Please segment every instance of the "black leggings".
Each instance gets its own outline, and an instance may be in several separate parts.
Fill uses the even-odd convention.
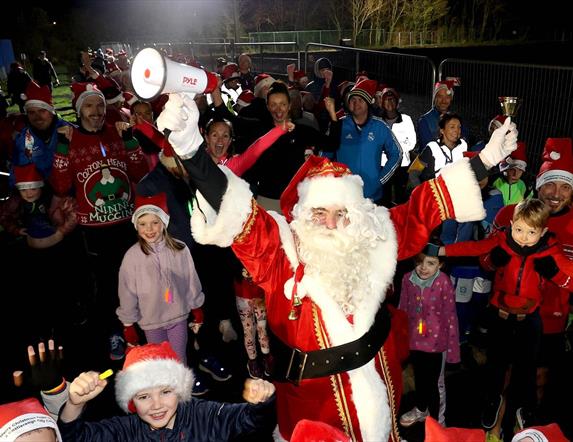
[[[416,391],[416,406],[419,410],[424,411],[429,408],[430,415],[437,420],[439,417],[439,411],[440,399],[438,387],[438,382],[441,370],[444,355],[441,353],[430,353],[421,351],[411,350],[410,356],[414,371]]]

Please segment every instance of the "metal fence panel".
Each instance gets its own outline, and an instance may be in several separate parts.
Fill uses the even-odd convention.
[[[487,127],[490,120],[501,112],[498,96],[515,96],[522,100],[515,119],[519,132],[519,140],[526,142],[528,157],[528,169],[535,174],[540,165],[541,155],[547,137],[573,137],[573,68],[565,67],[489,62],[455,59],[446,59],[441,62],[439,68],[440,79],[450,76],[461,78],[461,85],[455,89],[453,108],[458,112],[470,130],[470,140],[487,139]]]
[[[333,63],[334,77],[337,81],[348,80],[354,81],[357,72],[366,71],[371,78],[395,88],[401,95],[401,111],[411,116],[415,121],[431,107],[432,90],[436,77],[436,68],[434,64],[428,57],[371,50],[342,46],[309,43],[306,47],[305,56],[305,68],[309,74],[313,72],[314,62],[321,57],[326,57]]]

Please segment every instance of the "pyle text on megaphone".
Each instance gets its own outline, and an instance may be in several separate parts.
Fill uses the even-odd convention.
[[[185,93],[193,95],[203,93],[210,93],[217,85],[217,75],[189,65],[171,60],[154,48],[145,48],[136,55],[131,66],[131,78],[135,94],[142,100],[151,100],[164,93]]]

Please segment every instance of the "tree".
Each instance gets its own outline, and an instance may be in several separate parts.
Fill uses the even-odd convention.
[[[356,45],[358,35],[362,30],[367,22],[372,19],[377,12],[383,8],[384,4],[383,0],[350,0],[349,4],[352,20],[352,36],[353,44]]]

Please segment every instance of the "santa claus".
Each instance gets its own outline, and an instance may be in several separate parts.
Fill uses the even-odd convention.
[[[216,167],[201,146],[202,140],[197,134],[198,111],[193,100],[186,96],[172,94],[158,121],[159,130],[170,129],[169,139],[198,191],[191,224],[196,241],[232,248],[256,283],[264,289],[270,328],[278,340],[273,350],[280,350],[276,378],[278,425],[274,438],[288,441],[297,422],[303,419],[325,422],[340,429],[353,440],[400,440],[396,420],[401,390],[400,366],[396,350],[398,329],[390,326],[393,315],[384,302],[386,292],[392,281],[397,260],[407,258],[419,252],[426,245],[430,232],[445,219],[453,218],[462,222],[482,219],[484,214],[478,181],[486,176],[487,169],[507,157],[516,147],[517,131],[509,121],[495,133],[480,155],[470,160],[464,159],[442,170],[440,175],[415,189],[408,203],[389,210],[363,198],[363,181],[344,165],[312,156],[297,173],[281,197],[282,214],[267,212],[257,204],[247,184],[223,166]]]

